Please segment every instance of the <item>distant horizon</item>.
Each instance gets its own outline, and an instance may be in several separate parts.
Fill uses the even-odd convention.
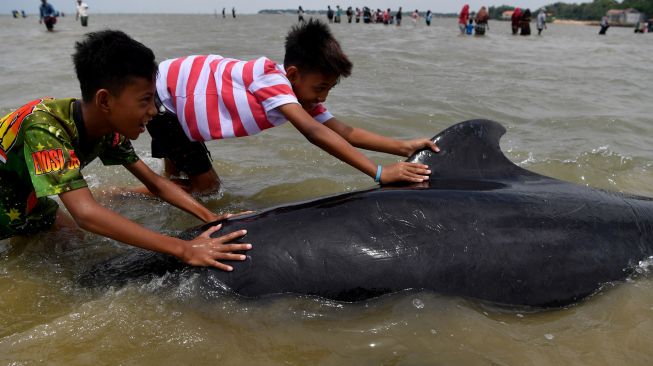
[[[113,0],[109,2],[94,0],[84,0],[89,6],[89,15],[98,14],[209,14],[220,13],[224,6],[229,16],[234,5],[238,14],[257,14],[260,10],[273,9],[277,10],[296,9],[300,5],[307,11],[327,10],[327,5],[331,5],[333,9],[339,4],[345,10],[348,6],[359,7],[367,6],[384,9],[390,8],[395,12],[400,5],[405,13],[418,9],[422,12],[428,10],[437,13],[458,13],[464,4],[469,4],[473,12],[483,6],[500,6],[504,5],[535,9],[558,2],[554,0],[479,0],[457,1],[446,0],[358,1],[329,1],[319,0],[297,1],[281,0],[272,2],[260,0],[251,0],[244,4],[231,4],[209,0],[188,0],[181,4],[176,0]],[[38,14],[39,0],[32,0],[28,2],[24,0],[1,0],[0,5],[0,14],[10,15],[12,10],[24,10],[31,15]],[[76,10],[76,0],[49,0],[56,10],[64,13],[75,14]],[[586,3],[592,0],[579,1],[561,1],[565,3]]]

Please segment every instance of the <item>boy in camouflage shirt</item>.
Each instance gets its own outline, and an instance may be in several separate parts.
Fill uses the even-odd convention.
[[[88,34],[85,40],[77,43],[73,58],[82,93],[82,99],[40,99],[32,101],[0,119],[0,239],[68,226],[83,229],[143,248],[173,255],[192,265],[212,266],[225,270],[233,269],[217,260],[243,260],[246,256],[232,252],[250,249],[250,244],[228,244],[246,233],[241,230],[214,239],[209,236],[220,227],[213,227],[191,241],[169,237],[149,230],[101,206],[93,197],[80,170],[98,156],[104,165],[122,165],[147,186],[149,190],[168,202],[207,222],[224,219],[230,215],[216,215],[205,208],[174,183],[156,174],[140,160],[133,150],[130,139],[135,139],[145,130],[145,126],[157,112],[154,102],[156,65],[152,51],[120,31],[103,31]],[[72,216],[73,220],[59,209],[57,203],[48,197],[57,194]]]

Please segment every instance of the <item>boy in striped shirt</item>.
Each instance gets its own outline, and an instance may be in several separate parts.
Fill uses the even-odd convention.
[[[414,151],[424,148],[440,151],[436,145],[427,138],[402,141],[381,136],[362,129],[349,126],[335,118],[322,104],[339,79],[350,76],[352,65],[325,24],[316,19],[292,27],[286,39],[284,65],[279,65],[264,57],[249,61],[241,61],[216,55],[190,56],[160,62],[156,85],[159,114],[146,126],[152,138],[152,152],[154,157],[165,158],[166,174],[186,173],[189,179],[175,181],[191,193],[209,193],[219,190],[220,181],[212,165],[203,141],[253,135],[289,120],[310,142],[382,183],[403,182],[421,182],[428,179],[428,165],[402,162],[383,167],[374,163],[354,147],[409,157]]]

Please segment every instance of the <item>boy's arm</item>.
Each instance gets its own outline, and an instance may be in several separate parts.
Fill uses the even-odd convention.
[[[429,148],[438,153],[440,149],[429,139],[399,140],[379,135],[361,128],[351,127],[340,121],[336,118],[332,118],[323,124],[337,133],[354,146],[368,150],[383,152],[401,156],[409,157],[416,151],[425,148]]]
[[[217,215],[206,208],[198,202],[189,194],[171,181],[155,173],[144,163],[140,159],[133,164],[125,166],[130,172],[146,186],[151,193],[171,204],[197,217],[207,223],[227,218],[229,216],[221,215]]]
[[[218,230],[220,225],[213,227],[191,241],[187,241],[163,235],[150,230],[100,205],[94,198],[88,188],[84,187],[63,193],[59,196],[77,224],[81,228],[112,239],[142,248],[176,256],[188,264],[199,266],[212,266],[224,270],[231,271],[232,267],[219,262],[217,260],[244,260],[245,256],[241,254],[234,254],[231,252],[251,249],[251,244],[227,244],[246,234],[245,230],[236,231],[218,238],[211,238],[210,234]]]
[[[357,150],[348,142],[338,134],[315,120],[298,104],[290,103],[278,107],[280,112],[312,143],[318,146],[330,154],[354,167],[373,178],[377,175],[377,165],[364,155]],[[412,163],[402,162],[383,167],[381,177],[381,182],[385,183],[398,182],[422,182],[427,179],[430,172],[427,165]]]

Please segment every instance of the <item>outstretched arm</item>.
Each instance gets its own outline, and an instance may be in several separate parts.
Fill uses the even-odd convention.
[[[246,234],[245,230],[236,231],[218,238],[210,238],[210,234],[218,230],[219,226],[213,227],[191,241],[187,241],[163,235],[150,230],[100,205],[94,198],[88,188],[81,188],[58,195],[79,227],[85,230],[128,244],[142,248],[172,255],[191,265],[202,266],[212,266],[224,270],[231,271],[232,267],[219,262],[217,260],[244,260],[245,256],[241,254],[233,254],[233,252],[251,249],[251,244],[228,244]]]
[[[337,133],[324,125],[316,121],[298,104],[286,104],[279,107],[281,113],[312,143],[320,147],[325,151],[370,176],[374,178],[377,173],[377,165],[356,149],[346,140]],[[381,182],[385,183],[400,182],[421,182],[428,179],[427,174],[431,174],[428,170],[428,166],[421,164],[402,162],[383,167],[381,177]]]
[[[383,152],[406,157],[411,156],[414,152],[423,148],[429,148],[438,153],[439,149],[431,140],[426,138],[409,140],[399,140],[379,135],[361,128],[352,127],[340,121],[335,117],[323,124],[338,134],[354,146],[368,150]]]
[[[227,218],[225,215],[217,215],[206,208],[197,201],[189,194],[176,184],[152,171],[143,161],[140,160],[130,165],[125,166],[132,174],[144,184],[151,193],[171,204],[197,217],[207,223]]]

